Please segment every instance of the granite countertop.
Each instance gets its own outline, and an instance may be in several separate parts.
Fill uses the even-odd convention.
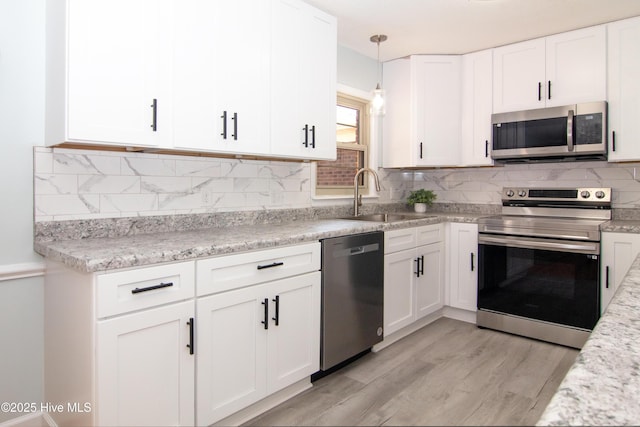
[[[36,241],[34,247],[37,252],[49,259],[60,262],[73,269],[87,273],[168,262],[189,260],[217,255],[316,241],[320,239],[376,231],[381,231],[432,224],[449,221],[462,222],[476,222],[481,215],[477,214],[451,213],[438,214],[430,213],[425,215],[411,214],[412,219],[387,223],[338,219],[324,219],[253,225],[241,225],[225,227],[216,227],[192,230],[141,234],[131,236],[94,238],[52,241],[48,242]]]
[[[553,425],[640,425],[640,406],[638,402],[640,395],[640,255],[634,262],[596,326],[539,421],[538,426]]]
[[[606,232],[636,233],[640,233],[640,221],[636,220],[612,220],[605,223],[601,225],[601,231]]]

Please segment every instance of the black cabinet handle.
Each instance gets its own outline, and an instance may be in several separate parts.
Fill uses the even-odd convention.
[[[272,264],[264,265],[258,265],[257,268],[259,270],[276,267],[284,265],[284,262],[273,262]]]
[[[153,99],[152,103],[150,106],[152,109],[152,123],[150,127],[151,127],[153,132],[157,132],[157,99]]]
[[[416,277],[420,277],[420,258],[416,258],[414,261],[416,264],[416,268],[415,273]]]
[[[424,275],[424,256],[423,254],[420,258],[420,264],[419,262],[420,268],[419,266],[420,270],[419,270],[421,275]]]
[[[607,290],[609,287],[609,266],[606,266],[605,271],[605,286]]]
[[[311,147],[315,149],[315,126],[314,124],[311,128],[311,134],[312,138],[311,143]]]
[[[304,138],[303,145],[308,148],[309,143],[308,140],[308,136],[309,128],[308,124],[305,124],[304,128],[302,129],[304,132]]]
[[[488,158],[489,156],[488,144],[488,140],[485,140],[485,158]]]
[[[187,323],[188,326],[189,324],[189,344],[186,345],[189,349],[190,355],[192,355],[195,353],[194,338],[194,324],[195,320],[192,316]]]
[[[471,266],[471,271],[474,271],[475,268],[474,263],[474,253],[472,253],[474,252],[470,253],[470,259],[471,263],[470,268]]]
[[[279,295],[276,295],[274,299],[271,301],[275,302],[275,317],[274,317],[271,319],[275,321],[275,325],[278,326],[279,326]]]
[[[227,113],[226,109],[220,117],[223,121],[223,129],[221,134],[220,135],[224,138],[222,139],[227,139]]]
[[[423,144],[424,143],[420,142],[419,149],[419,158],[422,159],[423,157]]]
[[[538,100],[541,101],[541,82],[538,82]]]
[[[143,288],[136,288],[132,290],[131,291],[132,294],[136,294],[140,293],[168,287],[172,287],[174,285],[172,281],[167,283],[160,283],[160,284],[147,287]]]
[[[547,92],[549,101],[551,98],[551,82],[552,81],[548,80],[548,87]]]
[[[266,298],[262,301],[261,305],[262,303],[264,307],[264,320],[260,322],[263,324],[264,324],[264,329],[267,330],[268,328],[268,320],[269,316],[268,311],[268,306],[269,302],[268,298]]]
[[[233,132],[232,136],[234,140],[237,140],[238,138],[238,116],[237,112],[234,112],[232,119],[233,121]]]
[[[612,151],[616,152],[616,144],[615,131],[612,131]]]

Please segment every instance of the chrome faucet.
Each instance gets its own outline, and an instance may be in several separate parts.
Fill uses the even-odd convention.
[[[362,195],[359,194],[359,190],[358,179],[359,175],[364,173],[365,171],[369,171],[373,175],[376,189],[379,193],[380,189],[379,179],[377,173],[373,169],[369,168],[360,168],[356,173],[354,177],[354,216],[359,216],[359,208],[362,204]]]

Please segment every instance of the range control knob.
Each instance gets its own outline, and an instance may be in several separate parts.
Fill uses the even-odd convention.
[[[605,192],[603,191],[597,191],[595,194],[596,198],[601,199],[605,197]]]
[[[506,196],[509,197],[513,197],[515,193],[514,192],[514,191],[510,189],[506,191]]]
[[[585,190],[583,192],[582,190],[580,194],[582,198],[589,198],[590,196],[590,192]]]
[[[527,194],[526,190],[518,190],[518,196],[523,197],[525,197]]]

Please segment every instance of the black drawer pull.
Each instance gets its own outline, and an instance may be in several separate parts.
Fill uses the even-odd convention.
[[[227,111],[225,110],[220,118],[222,119],[223,128],[222,129],[222,133],[220,134],[226,141],[227,137]]]
[[[280,302],[279,295],[276,295],[274,299],[271,301],[275,302],[275,317],[272,318],[273,321],[274,319],[276,327],[277,326],[279,326],[279,304]]]
[[[152,109],[152,122],[151,127],[153,132],[157,132],[157,99],[153,99],[151,104],[150,106]]]
[[[284,262],[274,262],[274,263],[266,265],[258,265],[257,268],[259,270],[276,267],[284,265]]]
[[[606,274],[604,275],[606,276],[605,281],[605,286],[607,290],[609,287],[609,266],[606,266],[605,271]]]
[[[472,253],[474,252],[470,253],[470,259],[471,263],[470,265],[471,271],[474,271],[475,268],[474,263],[474,253]]]
[[[616,138],[615,131],[612,131],[612,151],[616,152]]]
[[[304,132],[304,139],[303,144],[307,149],[309,145],[308,135],[309,133],[309,128],[308,124],[305,124],[304,128],[302,129]]]
[[[268,306],[269,302],[268,298],[265,298],[261,303],[264,307],[264,320],[260,322],[264,325],[264,329],[267,330],[268,328],[269,323],[268,319],[269,317],[268,310]]]
[[[132,290],[131,291],[132,294],[135,294],[149,291],[168,287],[172,287],[174,285],[172,281],[167,283],[160,283],[160,284],[147,287],[143,288],[136,288]]]

